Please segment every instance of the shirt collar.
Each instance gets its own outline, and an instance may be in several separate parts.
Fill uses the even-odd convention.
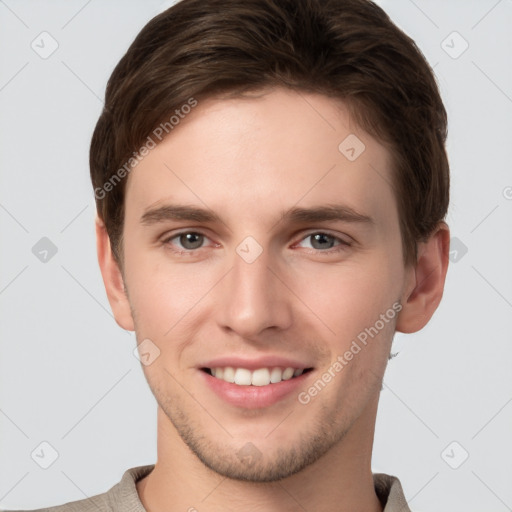
[[[136,487],[136,482],[149,474],[153,469],[155,465],[151,465],[139,466],[126,470],[121,480],[112,490],[112,494],[113,500],[119,510],[126,512],[147,512],[144,508],[139,498]],[[374,473],[373,478],[376,493],[384,508],[382,512],[411,512],[406,501],[401,484],[398,478],[394,476],[381,473]]]

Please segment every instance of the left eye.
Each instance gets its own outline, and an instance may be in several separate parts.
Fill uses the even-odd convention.
[[[306,236],[303,241],[310,239],[311,241],[310,245],[312,249],[321,250],[330,249],[335,246],[342,245],[350,245],[343,240],[339,238],[329,234],[321,232],[316,233],[312,233]]]

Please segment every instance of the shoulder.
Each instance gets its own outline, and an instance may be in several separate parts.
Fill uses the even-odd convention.
[[[87,498],[60,505],[38,509],[30,510],[14,510],[10,511],[6,510],[0,510],[0,512],[96,512],[100,511],[105,512],[122,512],[126,511],[135,512],[146,512],[139,499],[136,488],[136,482],[151,472],[155,465],[147,465],[131,468],[125,471],[121,480],[106,492]]]

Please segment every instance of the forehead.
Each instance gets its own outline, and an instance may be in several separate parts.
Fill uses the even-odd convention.
[[[189,114],[183,115],[167,137],[146,155],[130,174],[126,192],[126,212],[139,214],[150,206],[166,201],[200,205],[216,212],[246,222],[273,222],[275,213],[297,205],[302,206],[340,203],[386,222],[397,222],[396,206],[391,185],[391,159],[387,149],[355,125],[343,103],[319,94],[310,94],[278,89],[262,94],[226,99],[212,98],[199,103]]]

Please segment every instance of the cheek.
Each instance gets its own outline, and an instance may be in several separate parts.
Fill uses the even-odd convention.
[[[399,268],[391,260],[374,255],[359,261],[343,264],[336,267],[327,265],[317,267],[314,273],[304,271],[296,273],[294,290],[309,308],[329,329],[331,339],[336,340],[342,346],[355,337],[364,329],[373,325],[393,304],[399,296],[401,278]]]
[[[192,335],[195,328],[195,318],[208,301],[208,293],[213,289],[221,274],[211,266],[191,264],[169,264],[164,255],[155,258],[143,257],[142,251],[138,253],[134,251],[126,262],[127,282],[131,306],[135,316],[137,335],[142,338],[147,337],[164,346],[172,340],[177,349],[178,340],[186,341],[188,334]]]

